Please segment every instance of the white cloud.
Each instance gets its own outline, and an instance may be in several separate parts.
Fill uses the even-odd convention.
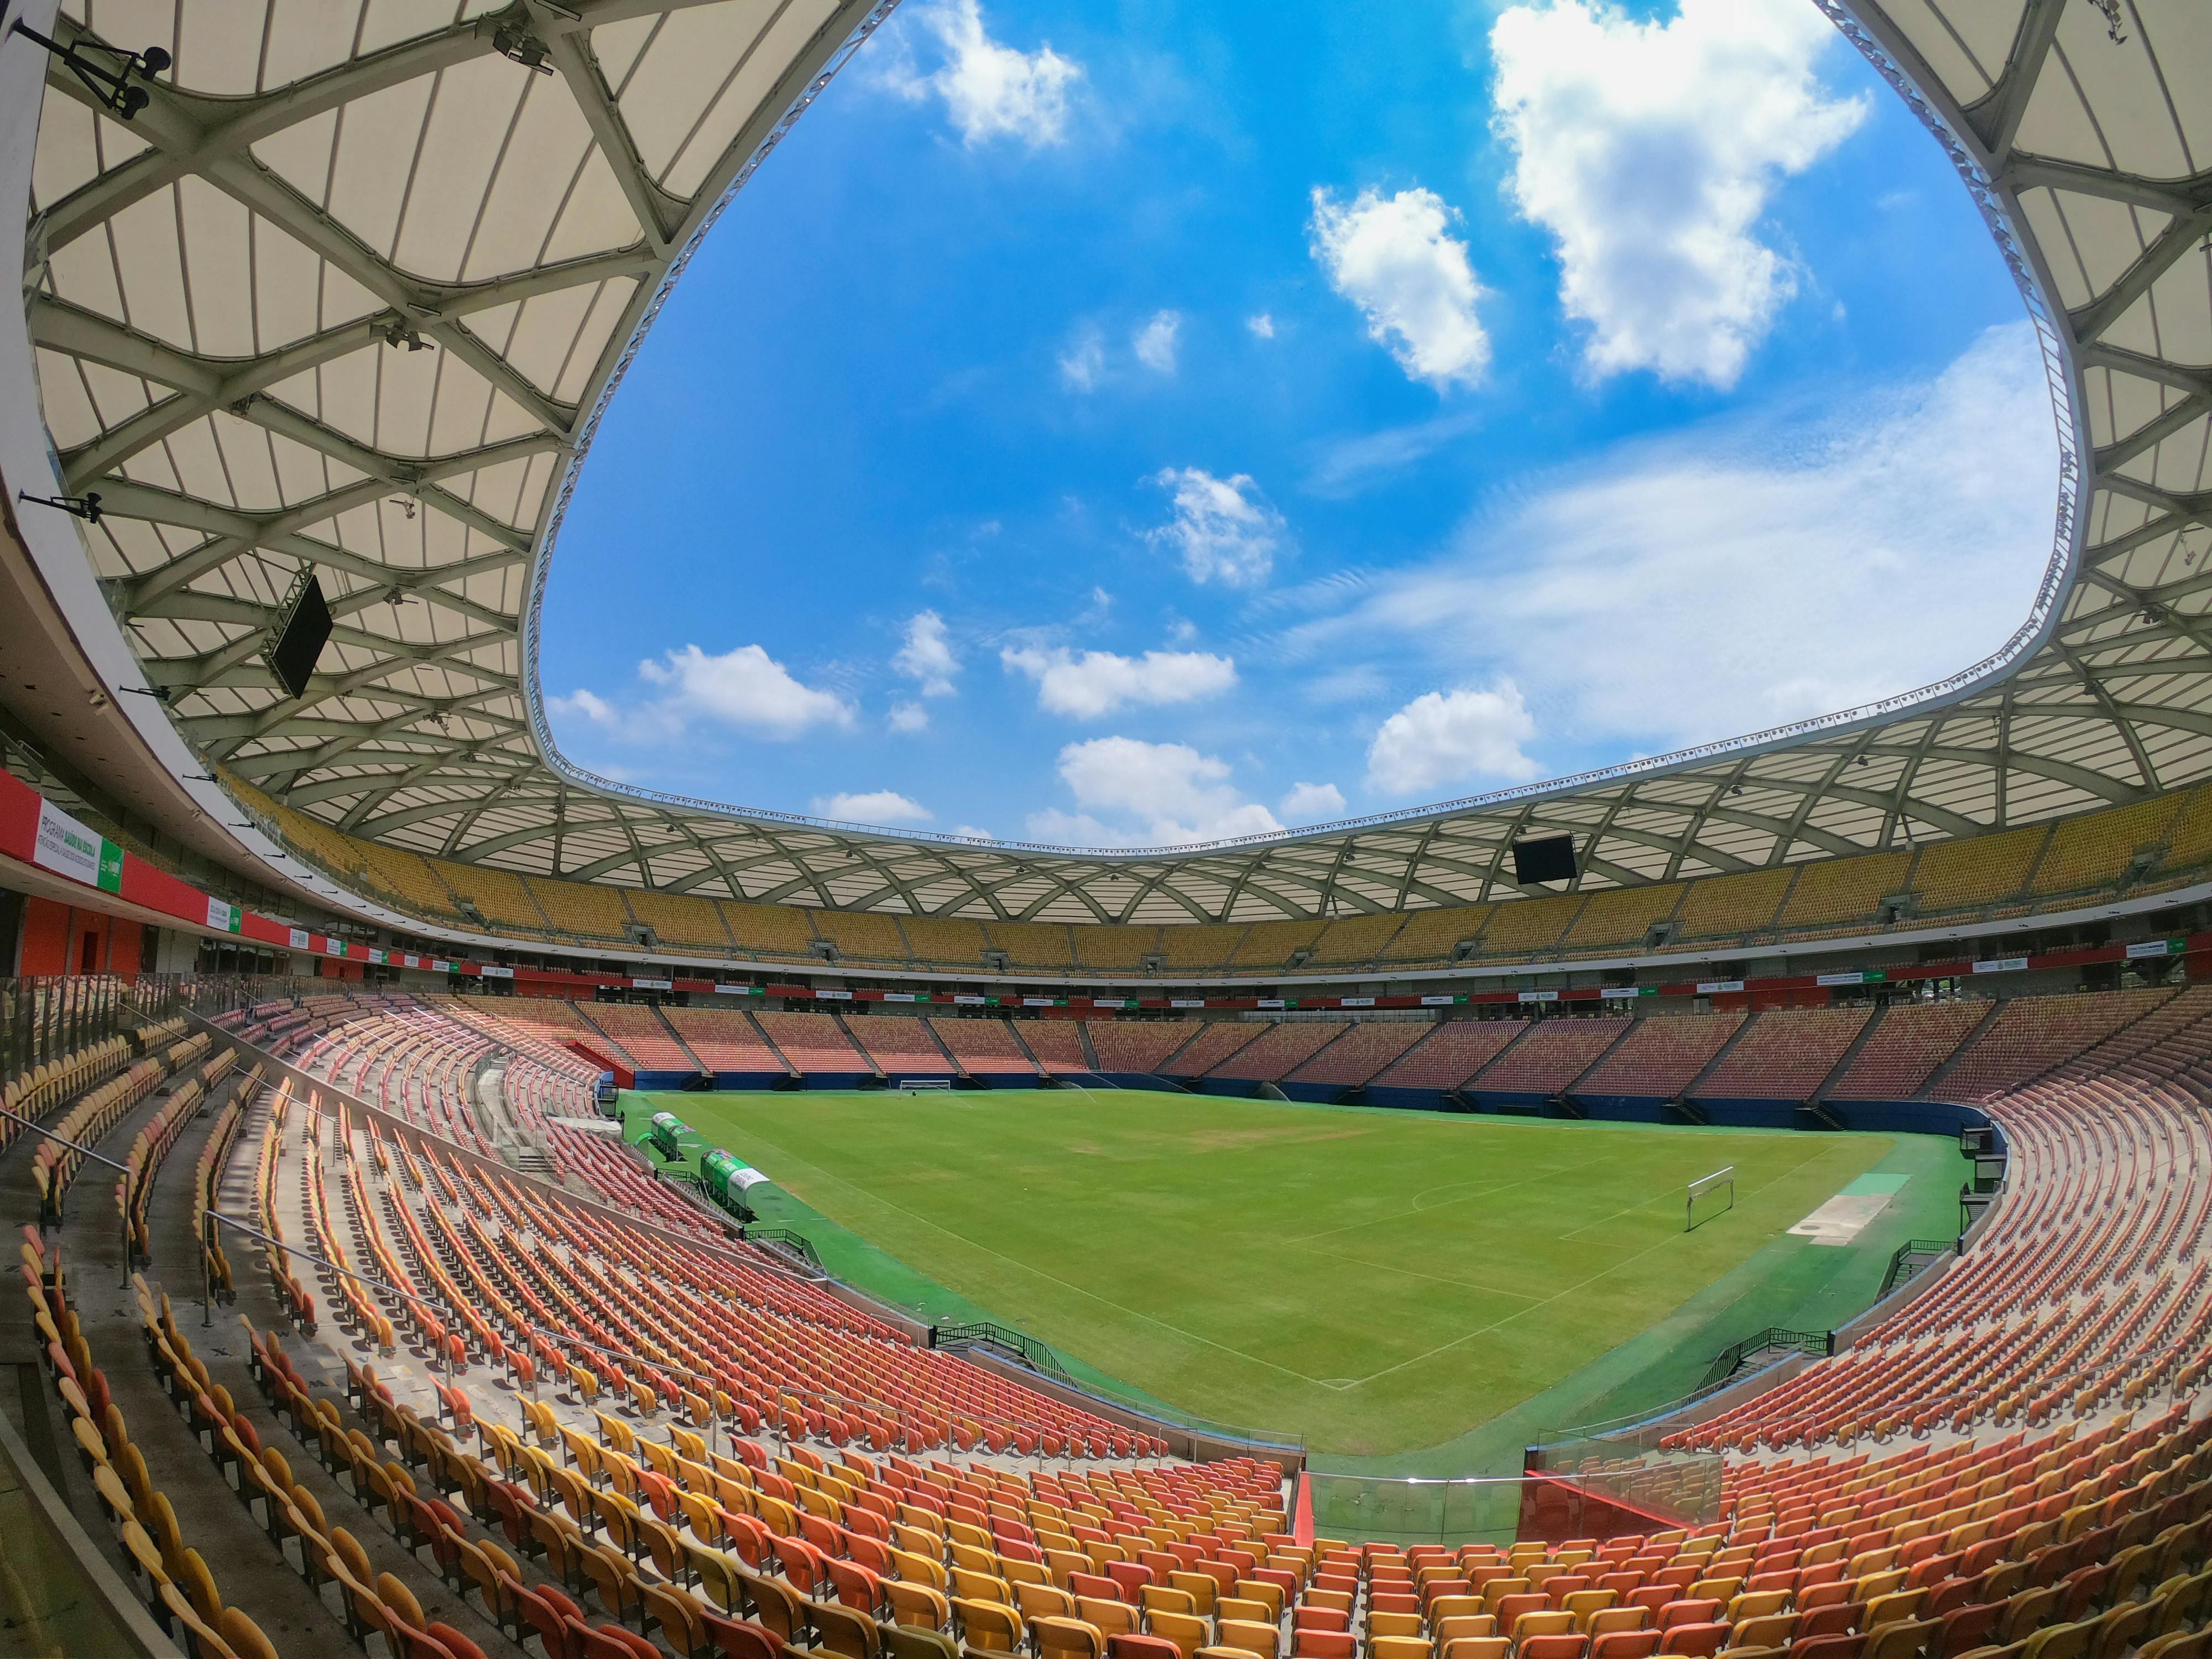
[[[2057,459],[2048,390],[2029,325],[1992,330],[1936,380],[1832,399],[1819,413],[1766,411],[1590,458],[1470,520],[1446,552],[1429,562],[1375,577],[1340,609],[1252,644],[1288,664],[1424,660],[1441,684],[1508,675],[1540,716],[1547,743],[1589,744],[1591,764],[1745,732],[1911,690],[1960,668],[2002,644],[2026,614],[2051,548]]]
[[[1082,69],[1042,42],[1036,52],[1025,53],[988,37],[977,0],[919,0],[899,13],[900,27],[879,80],[900,95],[917,103],[938,97],[969,147],[1004,137],[1034,149],[1057,143],[1065,137],[1071,91],[1082,76]],[[941,61],[927,74],[917,66],[917,36],[927,36]]]
[[[1279,815],[1287,824],[1308,824],[1329,821],[1345,816],[1347,802],[1336,785],[1298,782],[1285,794],[1279,806]]]
[[[1218,580],[1228,586],[1248,586],[1266,580],[1286,528],[1279,514],[1261,496],[1250,476],[1240,474],[1224,479],[1196,467],[1164,469],[1149,481],[1172,492],[1173,516],[1169,523],[1146,533],[1154,545],[1169,545],[1180,555],[1187,574],[1200,583]]]
[[[1139,659],[1101,651],[1074,652],[1029,646],[1003,649],[1000,659],[1006,670],[1027,674],[1037,682],[1039,706],[1052,713],[1092,719],[1133,704],[1153,706],[1177,703],[1218,694],[1236,684],[1237,676],[1232,659],[1209,653],[1148,651]]]
[[[1307,493],[1327,499],[1346,499],[1384,478],[1415,465],[1474,429],[1480,420],[1475,410],[1465,410],[1437,415],[1429,420],[1330,441],[1316,447],[1315,463],[1303,485]]]
[[[863,793],[839,793],[812,802],[817,816],[849,823],[881,825],[929,821],[933,815],[920,804],[894,791],[883,790]]]
[[[1327,188],[1315,188],[1309,229],[1313,252],[1337,292],[1360,307],[1370,338],[1386,346],[1409,377],[1442,388],[1479,382],[1490,360],[1490,343],[1475,310],[1482,291],[1468,261],[1466,244],[1447,234],[1455,215],[1437,194],[1422,187],[1401,191],[1387,199],[1370,186],[1347,206],[1339,203]]]
[[[1519,748],[1534,735],[1535,726],[1517,687],[1508,678],[1487,691],[1463,689],[1421,695],[1384,720],[1368,750],[1368,777],[1370,787],[1391,795],[1419,794],[1478,778],[1523,781],[1538,775],[1541,769]]]
[[[956,690],[953,682],[961,666],[947,641],[945,623],[933,609],[915,614],[906,624],[903,646],[892,659],[892,666],[901,673],[916,682],[924,698],[950,696]]]
[[[1243,800],[1229,781],[1229,763],[1184,744],[1148,743],[1123,737],[1109,737],[1067,745],[1060,753],[1058,769],[1082,812],[1072,816],[1054,810],[1032,815],[1029,823],[1032,836],[1064,844],[1167,845],[1279,831],[1284,827],[1264,805]],[[1100,811],[1123,814],[1128,827],[1115,827],[1094,816]]]
[[[547,708],[562,713],[572,712],[600,725],[613,725],[618,720],[617,711],[605,701],[587,689],[580,689],[571,694],[546,698]]]
[[[1176,368],[1182,319],[1179,313],[1165,308],[1154,314],[1132,337],[1132,349],[1139,362],[1146,368],[1159,374],[1172,374]]]
[[[640,677],[665,692],[654,708],[642,712],[649,718],[656,714],[676,733],[690,716],[702,717],[763,737],[789,740],[824,725],[850,728],[854,719],[852,707],[837,694],[805,686],[758,645],[745,645],[720,655],[710,655],[690,644],[668,653],[662,661],[646,660],[639,665]]]
[[[1498,70],[1494,124],[1517,157],[1510,189],[1523,214],[1552,232],[1561,263],[1561,300],[1569,316],[1590,326],[1584,360],[1597,375],[1650,368],[1667,380],[1731,387],[1796,285],[1794,264],[1754,234],[1781,178],[1802,172],[1838,145],[1869,112],[1866,98],[1827,98],[1812,70],[1837,33],[1817,9],[1797,0],[1682,0],[1673,19],[1642,22],[1601,0],[1553,0],[1505,9],[1491,31]]]
[[[1246,327],[1255,337],[1263,339],[1273,339],[1276,334],[1276,325],[1271,314],[1264,312],[1246,318]]]
[[[1104,369],[1104,353],[1103,339],[1094,326],[1079,331],[1057,362],[1062,381],[1078,391],[1089,392],[1095,388]]]
[[[902,700],[891,703],[887,720],[888,729],[894,733],[910,734],[921,732],[928,728],[929,718],[927,709],[921,703]]]

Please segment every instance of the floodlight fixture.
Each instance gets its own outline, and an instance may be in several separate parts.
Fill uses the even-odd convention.
[[[34,496],[19,489],[18,501],[47,506],[69,514],[91,525],[98,525],[102,519],[101,495],[98,492],[88,492],[81,496],[61,495],[51,497]]]
[[[152,101],[145,87],[134,81],[146,81],[171,68],[171,54],[157,46],[136,52],[90,41],[67,45],[43,34],[18,20],[12,29],[45,48],[67,68],[97,100],[126,124]],[[88,52],[102,53],[116,61],[112,68],[85,55]]]

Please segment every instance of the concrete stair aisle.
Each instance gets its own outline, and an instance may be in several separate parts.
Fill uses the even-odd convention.
[[[202,1554],[225,1603],[240,1606],[281,1652],[342,1652],[351,1647],[341,1617],[295,1573],[228,1484],[162,1386],[149,1359],[133,1292],[123,1284],[122,1243],[112,1205],[115,1171],[88,1165],[71,1189],[60,1235],[70,1293],[94,1355],[155,1486],[169,1497],[185,1544]],[[213,1325],[200,1324],[198,1245],[192,1229],[192,1181],[196,1164],[214,1126],[216,1113],[203,1112],[188,1123],[167,1154],[155,1184],[146,1218],[153,1258],[143,1274],[157,1291],[169,1285],[179,1325],[211,1374],[252,1419],[258,1394],[242,1358],[243,1336],[226,1310],[216,1309]],[[122,1121],[98,1149],[117,1157],[167,1097],[163,1089]],[[259,1263],[235,1235],[223,1241],[242,1284]],[[90,1535],[106,1544],[112,1532],[96,1507],[76,1511]],[[226,1194],[223,1208],[235,1209],[234,1194]]]

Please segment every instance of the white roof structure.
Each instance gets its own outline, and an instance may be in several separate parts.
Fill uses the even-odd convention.
[[[599,416],[690,249],[893,0],[73,0],[52,33],[95,64],[156,45],[173,57],[127,124],[58,58],[49,65],[27,226],[37,390],[66,493],[100,492],[106,516],[84,539],[114,618],[192,748],[283,801],[356,835],[512,871],[757,900],[988,918],[1155,922],[1335,915],[1511,896],[1510,841],[1571,830],[1591,887],[1740,870],[1974,833],[2145,798],[2212,773],[2212,491],[2206,476],[2212,396],[2212,15],[2197,0],[1816,0],[1947,149],[2017,281],[2044,347],[2060,442],[2053,550],[2035,608],[2003,652],[1917,693],[1789,727],[1552,783],[1274,838],[1151,852],[1085,852],[877,830],[629,789],[580,772],[553,749],[538,695],[535,627],[566,501]],[[319,575],[337,628],[306,697],[288,700],[262,660],[276,606],[303,566]]]

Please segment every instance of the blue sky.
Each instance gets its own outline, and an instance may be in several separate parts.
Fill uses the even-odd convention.
[[[2056,457],[2041,371],[2011,283],[1936,144],[1806,0],[1694,0],[1620,12],[1573,0],[1370,7],[906,0],[734,201],[673,294],[603,424],[560,541],[546,608],[543,675],[561,748],[604,775],[738,804],[906,827],[1084,845],[1151,845],[1291,827],[1565,774],[1904,690],[1978,658],[2018,623],[2050,549]]]

